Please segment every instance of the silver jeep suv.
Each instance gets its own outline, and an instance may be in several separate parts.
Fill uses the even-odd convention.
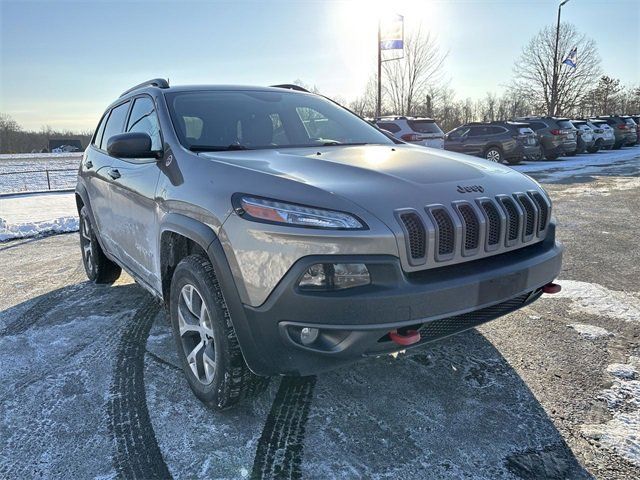
[[[167,306],[182,367],[193,391],[207,405],[220,409],[230,407],[273,375],[311,375],[366,357],[385,354],[421,345],[477,325],[527,305],[545,292],[554,293],[560,286],[551,283],[560,271],[562,248],[556,241],[550,201],[544,190],[530,178],[504,166],[455,153],[432,151],[392,140],[360,118],[329,100],[287,84],[273,87],[208,86],[170,87],[166,81],[158,78],[130,89],[107,108],[80,165],[76,194],[81,223],[80,246],[88,278],[99,283],[113,282],[123,269]]]

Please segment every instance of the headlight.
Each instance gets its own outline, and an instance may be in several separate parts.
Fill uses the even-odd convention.
[[[236,195],[232,199],[236,213],[244,218],[260,222],[282,224],[315,228],[332,229],[350,229],[361,230],[367,228],[365,224],[353,215],[347,213],[310,207],[306,206],[246,195]]]
[[[353,263],[339,263],[335,264],[327,263],[315,264],[308,269],[299,281],[299,288],[305,290],[321,290],[325,291],[338,290],[367,285],[371,283],[370,274],[365,264]]]

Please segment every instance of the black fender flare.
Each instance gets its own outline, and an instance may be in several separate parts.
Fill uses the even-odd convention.
[[[227,258],[219,238],[209,226],[193,218],[177,213],[170,213],[163,218],[158,238],[158,246],[159,252],[163,234],[168,231],[180,234],[193,241],[203,248],[212,264],[224,297],[238,341],[241,350],[247,364],[252,371],[259,375],[268,371],[265,367],[267,362],[260,353],[260,349],[251,331],[239,293],[238,288]]]

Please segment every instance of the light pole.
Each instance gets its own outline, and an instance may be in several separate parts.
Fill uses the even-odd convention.
[[[382,63],[381,40],[381,21],[382,20],[378,19],[377,49],[378,58],[377,63],[377,91],[376,114],[376,118],[381,117],[381,96],[382,84],[381,80],[382,70]]]
[[[550,115],[555,116],[556,115],[557,101],[557,93],[559,72],[558,63],[558,49],[560,28],[561,10],[562,6],[566,4],[570,0],[563,0],[558,7],[557,23],[556,32],[553,67],[552,88],[551,94]]]

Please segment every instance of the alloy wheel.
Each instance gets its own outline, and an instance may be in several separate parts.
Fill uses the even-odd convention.
[[[487,152],[486,157],[487,160],[498,163],[501,163],[501,155],[499,151],[495,149],[492,149]]]
[[[197,288],[190,284],[185,284],[181,290],[178,305],[178,320],[180,337],[184,354],[188,364],[194,375],[203,385],[210,385],[214,380],[216,368],[215,355],[215,345],[213,328],[209,310]]]
[[[95,260],[94,248],[92,236],[92,231],[90,223],[88,219],[85,215],[82,215],[80,225],[81,244],[83,261],[87,270],[90,272],[94,272]]]

